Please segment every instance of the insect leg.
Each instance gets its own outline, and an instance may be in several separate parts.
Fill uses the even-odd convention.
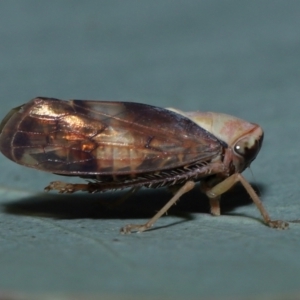
[[[284,229],[288,228],[288,223],[280,220],[271,220],[269,215],[258,196],[254,190],[244,177],[241,174],[237,173],[232,175],[216,185],[208,191],[207,190],[206,195],[211,199],[213,199],[219,196],[229,190],[235,183],[240,182],[244,187],[248,193],[259,210],[264,220],[264,221],[269,227],[274,228]]]
[[[60,193],[73,193],[79,191],[86,191],[90,193],[92,193],[96,191],[95,184],[90,183],[86,184],[74,184],[57,181],[53,181],[55,182],[51,182],[48,186],[44,188],[45,191],[56,190]]]
[[[127,225],[121,228],[121,233],[131,233],[132,231],[136,231],[141,232],[150,229],[153,225],[162,215],[166,213],[169,208],[177,202],[182,195],[188,192],[192,189],[194,188],[195,184],[193,181],[187,181],[177,192],[153,217],[146,223],[142,225],[132,224]]]
[[[218,195],[215,197],[209,197],[210,211],[213,216],[219,216],[221,215],[220,206],[220,201],[221,197],[222,196]],[[200,187],[201,191],[206,194],[207,192],[211,190],[211,185],[209,185],[205,182],[201,182]]]
[[[181,185],[177,184],[179,185],[175,185],[169,186],[167,188],[168,190],[173,196],[177,194],[178,190],[183,186]],[[174,205],[178,204],[176,203],[178,202],[174,203]],[[181,199],[176,200],[178,201]]]
[[[220,211],[220,201],[221,197],[220,196],[216,196],[218,197],[209,198],[210,207],[210,211],[213,216],[220,216],[221,212]]]

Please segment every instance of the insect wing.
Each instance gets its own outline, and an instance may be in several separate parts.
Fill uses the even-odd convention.
[[[0,147],[1,152],[10,159],[20,164],[50,172],[67,175],[90,175],[94,174],[103,175],[130,175],[148,172],[170,169],[198,162],[208,161],[221,153],[222,147],[218,139],[186,117],[169,110],[139,103],[125,102],[89,101],[78,100],[64,101],[51,98],[36,98],[10,112],[1,124]]]

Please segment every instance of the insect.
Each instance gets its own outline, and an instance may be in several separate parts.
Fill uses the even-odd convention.
[[[247,191],[259,210],[265,223],[270,227],[283,229],[288,227],[288,223],[278,220],[271,220],[262,203],[252,187],[241,174],[257,156],[263,142],[263,132],[260,126],[228,115],[208,112],[184,112],[171,108],[161,108],[148,105],[130,102],[88,101],[78,100],[64,101],[52,98],[37,97],[29,102],[11,110],[1,123],[0,130],[0,150],[6,157],[15,162],[29,167],[61,175],[76,176],[87,179],[87,184],[71,184],[58,181],[52,182],[44,189],[47,191],[56,190],[62,193],[71,193],[81,191],[92,193],[129,188],[134,191],[142,187],[155,188],[166,186],[171,187],[175,195],[146,223],[141,225],[130,224],[122,228],[120,232],[144,231],[150,228],[184,194],[194,188],[196,182],[200,182],[200,188],[208,196],[212,215],[220,215],[220,196],[231,188],[235,183],[240,182]]]

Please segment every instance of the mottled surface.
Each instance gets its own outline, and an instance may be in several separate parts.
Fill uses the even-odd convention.
[[[163,1],[57,1],[0,1],[0,54],[1,120],[10,109],[41,95],[63,99],[98,99],[135,101],[163,107],[175,107],[184,111],[213,111],[226,113],[261,125],[265,132],[264,146],[251,167],[254,176],[246,172],[246,176],[260,190],[262,199],[270,214],[275,219],[300,220],[299,187],[300,170],[299,161],[300,35],[299,1],[192,1],[167,0]],[[42,193],[43,187],[53,180],[62,180],[57,176],[22,167],[0,156],[1,209],[0,220],[0,288],[7,293],[13,291],[51,295],[100,295],[110,299],[134,297],[141,299],[153,296],[175,299],[254,297],[266,299],[300,294],[300,268],[299,251],[300,225],[292,222],[288,231],[273,230],[262,225],[259,213],[242,188],[238,187],[227,194],[222,204],[223,216],[214,218],[208,214],[208,203],[197,189],[185,196],[169,215],[161,219],[154,230],[142,234],[120,235],[117,230],[126,223],[142,223],[163,205],[171,196],[164,190],[142,191],[121,206],[111,210],[102,202],[119,200],[120,194],[106,194],[102,197],[83,194],[68,196]]]
[[[133,175],[166,170],[203,162],[208,163],[213,159],[220,159],[223,149],[223,144],[214,136],[185,117],[165,109],[138,103],[124,102],[107,102],[74,100],[66,101],[50,98],[35,98],[22,106],[3,124],[0,140],[0,149],[3,154],[13,161],[26,166],[50,172],[69,175],[98,175],[102,176]]]

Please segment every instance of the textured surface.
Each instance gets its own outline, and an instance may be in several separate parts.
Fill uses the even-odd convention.
[[[293,220],[300,219],[299,186],[299,152],[300,42],[300,1],[179,1],[175,0],[163,1],[57,1],[48,2],[28,1],[0,1],[0,61],[1,119],[12,108],[38,96],[46,96],[64,99],[95,99],[136,101],[166,107],[176,107],[185,111],[208,110],[227,113],[259,124],[266,130],[263,148],[252,166],[253,174],[245,171],[247,177],[260,189],[263,201],[272,217]],[[52,180],[62,179],[54,175],[27,169],[0,156],[0,285],[1,291],[44,295],[86,295],[105,296],[109,299],[129,298],[146,299],[152,296],[174,299],[197,299],[201,297],[218,299],[254,296],[265,299],[272,296],[297,295],[300,291],[300,269],[299,250],[300,224],[292,223],[288,231],[276,231],[262,225],[260,215],[240,186],[228,193],[222,206],[224,215],[215,219],[209,215],[207,201],[196,190],[184,197],[168,216],[161,219],[153,230],[142,234],[119,235],[119,228],[124,224],[144,221],[163,205],[170,195],[164,190],[142,191],[121,206],[111,210],[97,196],[44,194],[41,190]],[[119,198],[120,194],[105,194],[102,198],[110,202]]]
[[[181,167],[194,163],[206,162],[221,155],[222,144],[216,137],[204,130],[189,119],[166,109],[140,103],[75,100],[67,101],[50,98],[35,98],[27,103],[12,110],[4,120],[0,140],[0,151],[9,159],[22,165],[58,174],[71,175],[132,175],[136,173],[146,173]],[[246,128],[242,127],[243,133],[253,128],[252,123],[246,123]],[[242,134],[238,130],[239,138]]]

